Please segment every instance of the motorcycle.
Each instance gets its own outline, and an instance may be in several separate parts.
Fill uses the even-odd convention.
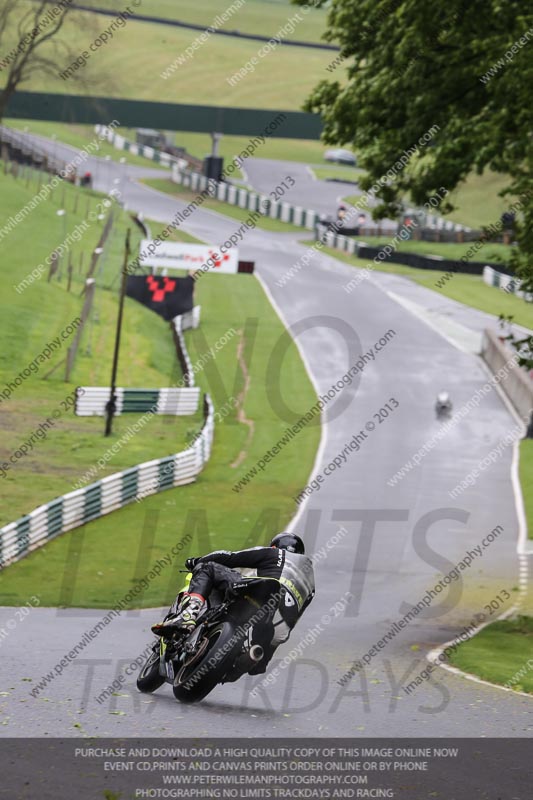
[[[452,402],[450,397],[447,392],[440,392],[437,396],[435,407],[436,414],[438,419],[445,418],[449,417],[452,411]]]
[[[195,703],[203,699],[219,684],[236,681],[251,669],[263,658],[264,648],[256,641],[260,637],[262,623],[269,621],[279,601],[280,586],[278,580],[267,578],[249,578],[232,584],[222,597],[213,592],[207,608],[200,613],[195,628],[191,631],[176,629],[155,643],[151,654],[140,671],[137,681],[137,688],[144,693],[153,693],[165,683],[171,684],[176,699],[183,703]]]

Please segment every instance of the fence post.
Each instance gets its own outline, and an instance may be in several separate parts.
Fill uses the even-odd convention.
[[[50,259],[51,259],[50,267],[48,275],[48,282],[50,282],[53,275],[57,272],[58,268],[58,256],[55,250],[51,255]]]
[[[65,382],[70,381],[70,376],[74,363],[82,332],[86,321],[88,317],[93,303],[95,288],[95,280],[92,278],[87,278],[85,285],[85,299],[81,315],[81,323],[78,327],[72,345],[68,348],[66,360]]]

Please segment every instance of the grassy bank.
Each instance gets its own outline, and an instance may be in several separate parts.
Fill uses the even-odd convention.
[[[504,175],[486,170],[483,175],[471,174],[450,196],[451,201],[456,206],[455,210],[449,214],[447,218],[455,222],[477,229],[483,226],[499,221],[502,214],[513,202],[511,198],[501,198],[497,194],[508,185],[509,179]]]
[[[533,618],[522,616],[514,620],[497,621],[488,626],[471,639],[460,644],[449,660],[452,665],[488,681],[533,694],[533,669],[527,663],[533,664]]]
[[[498,193],[508,185],[509,181],[507,176],[487,171],[481,175],[473,173],[452,192],[449,196],[450,201],[454,204],[455,210],[446,215],[446,219],[476,230],[499,221],[503,212],[507,210],[512,203],[513,199],[499,197]],[[361,195],[349,194],[343,200],[363,210],[368,207],[365,198],[361,199]],[[406,197],[405,201],[409,206],[410,200]],[[437,208],[434,213],[439,213]]]
[[[91,255],[101,235],[104,220],[91,221],[90,216],[99,210],[102,197],[67,184],[59,187],[5,237],[2,243],[4,256],[0,273],[0,327],[4,343],[0,357],[0,386],[2,391],[20,375],[57,336],[61,340],[45,363],[38,363],[8,397],[4,396],[0,405],[0,425],[2,432],[0,463],[9,463],[9,468],[0,480],[3,498],[0,521],[3,525],[57,495],[69,491],[86,469],[95,463],[109,445],[117,441],[133,420],[128,415],[117,418],[113,437],[104,444],[102,419],[75,417],[68,400],[78,385],[109,385],[120,269],[122,263],[126,228],[131,227],[133,252],[137,252],[140,235],[128,216],[114,205],[116,224],[94,272],[97,284],[92,312],[85,327],[69,382],[64,382],[66,354],[75,337],[76,326],[69,332],[68,325],[80,315],[84,300],[82,293]],[[166,322],[127,297],[118,385],[162,387],[179,378],[175,353]],[[149,430],[131,440],[131,446],[120,450],[98,477],[147,459],[182,449],[189,421],[177,421],[170,439],[163,418],[152,421]],[[38,189],[37,181],[1,175],[0,180],[0,210],[4,220],[23,208]],[[47,256],[77,228],[82,237],[69,247],[56,274],[48,281]],[[25,456],[10,464],[9,457],[55,412],[60,416]],[[73,266],[69,290],[68,268],[69,260]],[[60,207],[68,212],[61,218],[56,214]],[[29,285],[20,286],[30,276]]]

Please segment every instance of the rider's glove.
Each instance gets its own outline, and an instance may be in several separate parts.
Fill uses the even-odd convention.
[[[196,565],[200,560],[200,558],[198,557],[192,557],[187,559],[185,563],[185,567],[189,570],[192,571]]]

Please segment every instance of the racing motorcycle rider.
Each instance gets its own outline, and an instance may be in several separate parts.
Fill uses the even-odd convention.
[[[304,543],[300,537],[292,533],[280,533],[271,540],[269,547],[257,547],[235,552],[219,550],[198,558],[188,558],[185,566],[193,572],[188,590],[182,593],[181,600],[177,598],[164,621],[152,626],[152,632],[159,636],[170,635],[176,628],[193,631],[197,618],[214,588],[223,594],[229,586],[245,579],[236,569],[253,570],[253,576],[278,579],[280,586],[276,596],[278,604],[274,611],[266,613],[261,625],[254,628],[254,636],[263,648],[263,657],[249,672],[253,674],[263,674],[277,647],[288,639],[292,629],[313,598],[315,591],[314,573],[312,560],[305,555]]]

